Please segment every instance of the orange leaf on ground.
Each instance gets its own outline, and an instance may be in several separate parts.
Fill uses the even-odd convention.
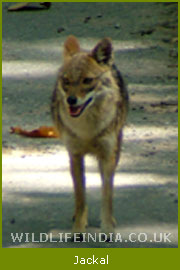
[[[60,137],[60,135],[56,129],[54,128],[56,127],[46,126],[42,126],[37,129],[35,129],[31,131],[24,130],[17,126],[18,127],[11,127],[11,131],[10,131],[11,133],[18,134],[23,136],[32,137],[37,137],[41,138],[39,137],[50,138],[56,138]]]

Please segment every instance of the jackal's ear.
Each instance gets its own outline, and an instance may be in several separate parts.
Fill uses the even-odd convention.
[[[91,56],[100,64],[111,64],[113,59],[112,58],[112,44],[110,38],[104,38],[98,43],[92,51]]]
[[[67,39],[64,44],[64,59],[66,60],[70,58],[75,54],[80,51],[80,46],[78,41],[76,37],[72,35],[70,35]]]

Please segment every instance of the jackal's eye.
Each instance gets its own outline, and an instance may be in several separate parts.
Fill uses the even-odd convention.
[[[71,83],[70,82],[69,79],[64,77],[62,80],[63,84],[67,86]]]
[[[87,78],[89,77],[85,78],[83,81],[83,84],[88,84],[92,83],[93,79],[94,78]]]

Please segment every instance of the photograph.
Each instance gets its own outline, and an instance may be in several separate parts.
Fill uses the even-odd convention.
[[[2,6],[2,248],[25,248],[100,249],[105,251],[99,256],[89,250],[88,256],[77,252],[70,258],[72,266],[83,264],[111,264],[110,249],[137,249],[178,248],[178,2],[17,2],[3,1]]]

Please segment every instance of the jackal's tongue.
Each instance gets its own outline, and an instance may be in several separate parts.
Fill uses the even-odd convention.
[[[90,97],[85,103],[79,106],[70,106],[69,108],[69,112],[72,117],[76,117],[80,115],[86,107],[92,100],[92,97]]]
[[[80,114],[83,107],[83,105],[79,106],[71,106],[69,107],[69,111],[71,116],[78,116]]]

